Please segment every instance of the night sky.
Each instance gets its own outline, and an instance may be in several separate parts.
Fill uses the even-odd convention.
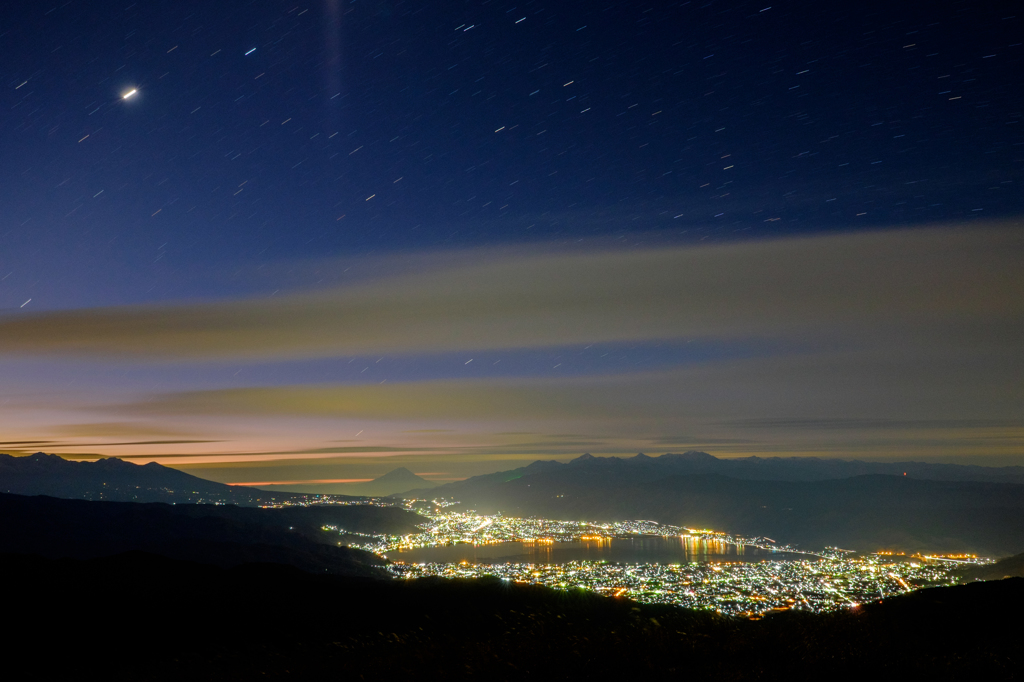
[[[15,454],[42,450],[85,459],[111,455],[164,463],[228,482],[335,481],[371,478],[400,465],[443,481],[555,457],[701,449],[720,456],[781,455],[1024,464],[1024,127],[1024,15],[1010,3],[833,3],[393,2],[386,0],[116,3],[74,0],[62,4],[6,3],[0,13],[0,448]]]

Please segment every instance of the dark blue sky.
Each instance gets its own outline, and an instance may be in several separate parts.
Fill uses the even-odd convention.
[[[5,118],[0,135],[4,212],[0,246],[3,306],[57,307],[221,293],[205,276],[189,284],[191,272],[278,259],[501,243],[621,239],[657,232],[664,238],[688,240],[910,224],[1014,215],[1021,209],[1023,28],[1010,3],[937,3],[935,7],[814,3],[676,3],[410,2],[320,0],[311,2],[23,3],[3,10],[0,49]],[[75,282],[36,290],[36,272],[75,272]]]
[[[598,453],[701,446],[722,454],[782,453],[907,458],[1022,457],[1020,366],[1024,192],[1024,24],[1014,3],[630,2],[396,2],[384,0],[110,2],[73,0],[56,4],[6,3],[0,13],[0,316],[0,440],[39,440],[83,455],[172,456],[167,449],[102,449],[92,441],[182,438],[220,445],[186,450],[214,478],[254,481],[233,469],[285,451],[306,471],[251,473],[255,480],[377,475],[398,463],[440,471],[457,477],[532,457],[576,454],[578,442]],[[749,424],[800,424],[901,424],[899,432],[802,430],[749,432]],[[305,461],[299,455],[358,435],[367,458]]]

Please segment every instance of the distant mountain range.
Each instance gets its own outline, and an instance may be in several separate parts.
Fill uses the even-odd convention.
[[[995,557],[1024,552],[1024,485],[1017,483],[1018,467],[995,469],[914,463],[882,464],[798,458],[721,460],[699,451],[653,458],[642,454],[629,459],[582,456],[566,464],[543,460],[515,470],[471,478],[424,491],[408,491],[407,496],[422,494],[455,498],[467,508],[518,516],[602,520],[645,519],[692,527],[711,528],[739,534],[767,536],[781,542],[816,550],[827,545],[865,551],[891,548],[914,551],[972,552]]]
[[[93,461],[73,461],[39,452],[30,456],[18,457],[0,453],[0,492],[24,495],[46,495],[64,498],[113,501],[224,504],[244,506],[261,506],[289,500],[298,501],[306,499],[308,494],[271,491],[242,486],[233,486],[207,480],[153,462],[139,465],[116,458],[106,458]]]
[[[0,492],[28,495],[47,495],[66,498],[117,501],[228,504],[243,506],[259,506],[288,501],[306,500],[310,495],[328,494],[334,496],[361,497],[380,497],[412,489],[427,489],[436,485],[403,467],[394,470],[372,481],[354,484],[274,486],[234,486],[207,480],[152,462],[141,466],[115,457],[91,461],[73,461],[40,452],[30,456],[16,457],[0,453]]]
[[[655,457],[601,458],[585,455],[566,463],[539,460],[526,467],[429,488],[415,488],[421,478],[402,468],[373,483],[400,488],[413,487],[402,496],[452,497],[468,508],[511,515],[594,520],[650,519],[672,524],[712,528],[744,535],[768,536],[780,542],[815,550],[828,545],[857,550],[899,549],[909,551],[968,552],[997,557],[1024,552],[1024,488],[1019,467],[996,468],[918,463],[880,463],[804,458],[761,458],[719,459],[701,451]],[[227,504],[253,506],[308,499],[310,494],[261,490],[215,483],[157,464],[137,465],[115,459],[76,463],[40,453],[29,457],[0,456],[0,492],[97,500]],[[310,521],[315,530],[329,521]],[[376,494],[367,483],[363,494]]]
[[[788,481],[818,481],[874,474],[891,475],[930,480],[995,482],[1024,484],[1024,466],[995,467],[917,462],[875,462],[807,457],[771,457],[719,458],[702,451],[688,451],[680,454],[670,453],[654,458],[641,453],[631,458],[595,457],[587,453],[566,463],[540,460],[522,468],[474,477],[467,481],[496,480],[509,480],[542,472],[565,470],[602,470],[628,476],[630,480],[656,479],[671,475],[696,474],[717,474],[738,479]],[[449,484],[457,488],[465,482]]]
[[[387,496],[413,489],[420,489],[424,490],[440,485],[421,477],[404,467],[400,467],[371,481],[359,483],[339,484],[317,484],[313,485],[299,484],[264,485],[261,489],[269,491],[278,491],[302,493],[315,493],[367,497]]]

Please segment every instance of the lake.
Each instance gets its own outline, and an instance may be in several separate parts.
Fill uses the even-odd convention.
[[[483,545],[463,544],[392,551],[387,553],[388,560],[409,563],[457,563],[463,561],[474,563],[522,563],[555,564],[576,561],[605,561],[617,563],[685,563],[694,562],[784,560],[808,558],[804,555],[772,551],[718,542],[676,537],[643,536],[634,538],[547,543],[507,542]]]

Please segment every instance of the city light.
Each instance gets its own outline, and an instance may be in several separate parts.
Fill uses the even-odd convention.
[[[611,596],[623,596],[637,601],[713,610],[730,615],[754,618],[789,609],[821,612],[838,610],[927,587],[954,584],[956,567],[962,564],[984,564],[992,561],[972,555],[925,555],[886,550],[864,555],[837,547],[811,551],[780,544],[767,537],[743,537],[716,530],[681,527],[645,520],[604,523],[516,517],[450,511],[453,500],[407,501],[402,505],[424,516],[419,533],[400,536],[359,533],[328,525],[323,528],[350,539],[349,545],[392,559],[389,569],[396,578],[408,579],[425,577],[470,578],[494,576],[507,581],[543,585],[558,589],[580,588]],[[485,546],[518,541],[528,546],[589,542],[606,543],[637,538],[678,540],[688,554],[721,557],[731,548],[736,553],[737,561],[705,561],[625,563],[580,560],[557,563],[472,561],[430,562],[405,561],[403,554],[417,549],[462,546]],[[768,553],[763,560],[742,556],[748,547]],[[393,500],[378,504],[397,505]]]
[[[581,588],[616,597],[623,596],[638,602],[676,605],[688,608],[707,609],[734,616],[753,617],[791,609],[815,612],[833,611],[909,592],[920,587],[950,585],[952,579],[948,566],[902,562],[892,563],[878,556],[855,558],[834,556],[815,560],[663,564],[651,563],[621,564],[605,562],[570,562],[562,564],[538,564],[508,563],[500,564],[444,563],[393,564],[389,569],[398,577],[409,579],[434,576],[450,578],[474,578],[493,576],[519,583],[544,585],[558,589]]]

